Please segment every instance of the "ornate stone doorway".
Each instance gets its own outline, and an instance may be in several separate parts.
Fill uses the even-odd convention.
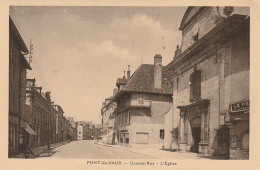
[[[199,153],[205,155],[207,155],[208,151],[208,129],[209,129],[208,125],[209,119],[208,112],[209,104],[209,100],[203,99],[189,105],[183,106],[177,106],[180,110],[180,119],[178,131],[179,131],[178,139],[179,143],[179,148],[178,146],[179,151],[187,152],[185,151],[187,151]]]

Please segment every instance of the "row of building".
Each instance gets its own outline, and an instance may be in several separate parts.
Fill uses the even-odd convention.
[[[86,140],[99,139],[101,136],[101,125],[99,124],[92,124],[92,121],[78,121],[77,124],[77,140]]]
[[[117,78],[116,87],[113,91],[113,96],[106,98],[101,110],[102,120],[103,142],[110,144],[116,144],[134,147],[160,145],[166,150],[172,150],[180,152],[194,152],[204,156],[212,156],[230,159],[249,159],[249,118],[250,102],[249,98],[250,44],[250,25],[249,8],[245,7],[188,7],[184,15],[179,28],[182,33],[182,42],[177,47],[172,61],[166,66],[162,66],[162,55],[156,54],[154,58],[154,64],[142,64],[131,76],[129,68],[127,77]]]
[[[37,87],[35,84],[36,79],[27,79],[27,70],[33,70],[25,57],[29,52],[27,47],[18,30],[14,22],[12,17],[9,17],[9,140],[8,153],[10,157],[23,151],[29,147],[41,146],[43,145],[77,139],[77,127],[76,123],[71,117],[67,118],[64,116],[64,112],[61,106],[55,104],[51,99],[50,92],[42,92],[42,87]]]

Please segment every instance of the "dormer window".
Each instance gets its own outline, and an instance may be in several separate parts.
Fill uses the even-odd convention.
[[[137,94],[137,98],[138,104],[143,104],[143,99],[144,101],[143,97],[143,94]]]

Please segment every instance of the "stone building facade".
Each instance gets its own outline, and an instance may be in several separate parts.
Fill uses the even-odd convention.
[[[27,122],[32,128],[36,134],[37,135],[32,134],[28,136],[29,140],[28,145],[33,147],[36,146],[40,146],[45,145],[48,143],[53,143],[57,142],[56,127],[56,121],[58,113],[54,106],[52,101],[51,103],[51,99],[50,92],[43,93],[42,91],[42,87],[36,87],[35,84],[36,80],[34,79],[27,79],[27,85],[26,92],[28,97],[25,104],[27,109],[26,108],[26,112],[29,114],[29,121]]]
[[[117,107],[114,112],[115,116],[116,124],[116,137],[119,145],[126,145],[132,147],[157,146],[161,147],[163,143],[164,139],[164,119],[165,114],[170,110],[172,103],[172,88],[170,80],[171,80],[171,73],[166,67],[162,66],[162,59],[161,55],[157,54],[154,58],[154,65],[142,64],[129,79],[124,87],[117,86],[121,88],[117,94],[113,97],[112,101],[116,101]]]
[[[26,73],[27,69],[32,70],[24,55],[29,53],[25,43],[20,34],[12,18],[9,16],[9,128],[8,155],[10,156],[18,153],[19,144],[22,144],[22,139],[23,139],[21,135],[24,130],[24,126],[19,126],[24,122],[25,116],[24,107],[26,95]]]
[[[42,92],[42,87],[35,86],[36,79],[27,79],[26,92],[27,97],[25,101],[25,111],[27,115],[26,127],[27,131],[23,133],[24,143],[28,146],[32,147],[45,145],[53,143],[61,142],[73,139],[68,135],[72,134],[70,130],[71,126],[70,121],[66,119],[63,115],[64,111],[62,110],[61,106],[55,104],[51,101],[51,97],[50,92]],[[30,126],[31,130],[27,130]]]
[[[230,159],[248,159],[249,121],[249,19],[249,9],[228,7],[223,8],[215,7],[188,7],[181,22],[180,29],[182,32],[182,43],[180,47],[177,47],[173,61],[168,64],[167,68],[173,71],[174,77],[172,80],[173,86],[173,111],[166,114],[165,124],[166,136],[164,147],[168,149],[176,149],[183,152],[195,152],[202,155],[219,156]],[[248,109],[232,113],[231,108],[232,104],[243,105],[248,105]],[[242,10],[243,15],[239,14]],[[230,121],[230,116],[233,117]]]

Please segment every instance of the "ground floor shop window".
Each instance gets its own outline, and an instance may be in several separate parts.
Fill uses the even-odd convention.
[[[149,142],[149,133],[141,132],[137,132],[136,135],[136,144],[148,144]]]
[[[249,132],[248,132],[244,133],[244,134],[242,138],[242,150],[249,150]]]

